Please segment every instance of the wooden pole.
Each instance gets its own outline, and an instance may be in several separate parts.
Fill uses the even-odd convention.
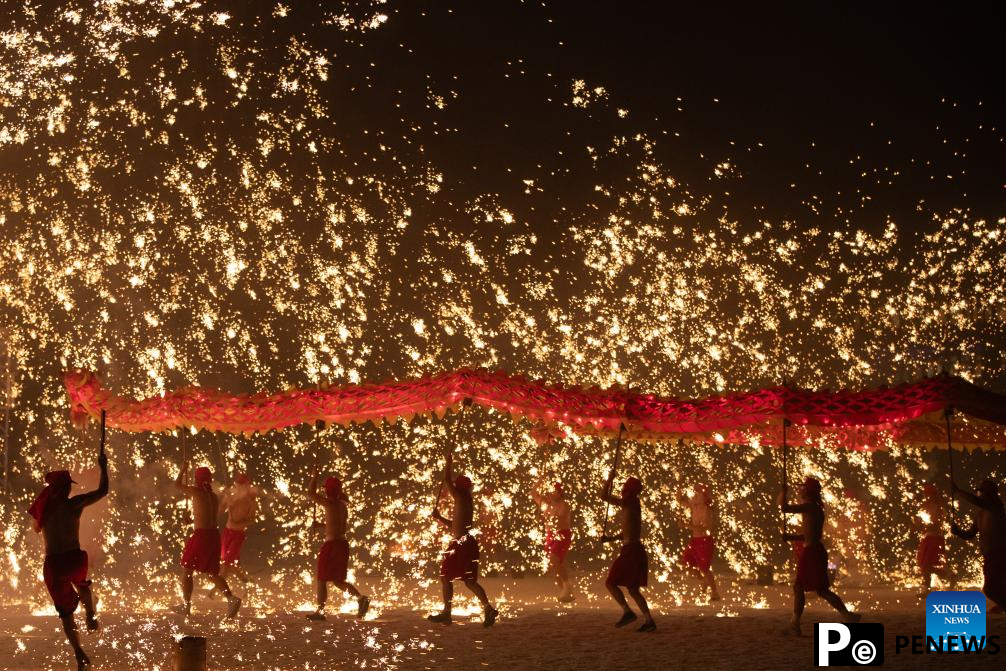
[[[225,486],[229,487],[234,474],[230,472],[221,444],[222,442],[222,433],[215,433],[214,438],[214,443],[216,455],[217,470],[222,474],[222,478],[225,483]]]
[[[471,406],[473,402],[470,397],[464,397],[461,408],[457,414],[458,416],[454,424],[453,438],[456,440],[459,432],[459,426],[461,419],[464,415],[465,408]],[[439,487],[438,492],[434,500],[433,505],[432,512],[436,512],[438,509],[441,498],[442,498],[445,485],[444,479],[441,477],[439,480]]]
[[[10,340],[9,334],[5,329],[0,335],[3,343],[4,387],[4,401],[3,405],[4,417],[4,445],[3,468],[3,487],[5,492],[9,494],[10,488],[10,431],[13,389],[12,382]]]
[[[320,435],[326,426],[324,420],[316,420],[314,427],[313,441],[314,449],[314,478],[318,477],[319,471],[321,450],[320,441]],[[312,530],[318,527],[317,514],[317,502],[313,502],[311,528]]]
[[[625,431],[625,425],[623,421],[619,427],[619,432],[616,441],[616,447],[613,462],[612,473],[617,473],[620,457],[624,431]],[[602,534],[602,543],[606,541],[608,523],[610,514],[610,505],[606,500],[605,505],[605,513]]]
[[[103,456],[105,454],[106,438],[106,412],[104,409],[101,411],[100,430],[100,439],[99,456]]]
[[[950,490],[950,513],[951,519],[954,519],[955,505],[955,494],[953,486],[955,482],[954,475],[954,465],[952,443],[951,420],[953,413],[953,409],[949,407],[944,411],[945,418],[948,456],[949,470],[949,476],[951,485]]]
[[[788,491],[788,453],[787,430],[791,423],[786,417],[783,420],[782,438],[783,458],[782,481],[782,487]],[[787,537],[786,513],[780,510],[783,536]]]
[[[188,456],[186,435],[188,430],[184,425],[181,429],[182,449],[182,463],[183,467],[188,467]],[[192,515],[192,504],[191,497],[187,492],[186,497],[186,514],[188,518],[185,522],[191,522],[193,518]],[[190,474],[186,468],[183,484],[187,487],[189,483],[189,478]]]

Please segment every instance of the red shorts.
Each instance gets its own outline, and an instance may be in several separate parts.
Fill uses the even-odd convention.
[[[798,563],[801,556],[804,548],[804,544],[802,540],[795,540],[791,542],[793,554],[794,562]]]
[[[451,580],[466,579],[478,579],[478,560],[480,555],[478,541],[474,536],[467,535],[459,539],[452,540],[444,554],[440,569],[440,575]]]
[[[820,591],[830,588],[828,569],[827,552],[823,544],[819,542],[802,546],[802,549],[797,549],[798,560],[797,565],[797,572],[795,584],[805,591]]]
[[[564,561],[571,547],[572,537],[572,531],[569,529],[563,529],[558,531],[558,535],[553,534],[552,530],[547,530],[544,546],[548,555],[555,558],[560,563]]]
[[[693,567],[704,573],[710,570],[714,547],[714,539],[710,536],[704,537],[692,537],[681,558],[681,562],[686,565]]]
[[[921,540],[917,552],[917,564],[920,569],[933,568],[940,567],[943,563],[944,547],[944,539],[942,536],[926,534]]]
[[[61,553],[45,556],[43,571],[44,580],[57,612],[62,618],[74,614],[79,602],[77,588],[90,586],[91,582],[87,579],[88,571],[88,554],[82,550],[72,550]]]
[[[983,575],[984,579],[983,592],[987,592],[991,590],[1000,594],[1006,591],[1006,551],[1002,550],[998,550],[983,555]]]
[[[645,549],[641,542],[635,541],[623,545],[618,556],[611,565],[607,579],[605,584],[628,587],[645,587],[648,583],[648,561]]]
[[[183,553],[181,563],[184,568],[212,575],[219,575],[221,551],[221,537],[218,529],[196,529],[187,541]]]
[[[246,531],[226,528],[222,530],[220,559],[222,563],[232,565],[240,563],[240,553],[246,538]]]
[[[317,569],[317,578],[319,582],[345,582],[348,570],[349,543],[344,539],[326,541],[321,548],[318,556]]]

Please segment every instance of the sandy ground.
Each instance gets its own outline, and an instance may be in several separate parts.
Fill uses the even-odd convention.
[[[164,670],[176,637],[187,634],[209,638],[210,670],[379,669],[633,669],[801,669],[813,666],[813,622],[835,621],[824,603],[812,598],[806,615],[803,639],[782,634],[789,614],[786,588],[725,585],[725,600],[714,605],[675,605],[682,589],[659,585],[649,590],[659,628],[655,634],[638,634],[633,627],[615,630],[618,608],[604,597],[600,582],[580,582],[584,592],[571,608],[556,604],[550,583],[542,579],[487,579],[490,596],[500,601],[503,617],[493,629],[483,629],[474,608],[451,626],[433,625],[423,619],[437,596],[436,584],[429,587],[429,599],[420,604],[380,604],[380,584],[366,584],[375,595],[375,618],[359,622],[350,613],[331,614],[325,623],[308,622],[299,612],[273,612],[252,593],[248,605],[234,623],[222,623],[223,603],[196,600],[194,616],[188,621],[168,611],[141,613],[116,611],[114,604],[106,604],[101,615],[103,630],[84,639],[98,670],[117,671]],[[865,590],[847,588],[838,590],[870,620],[885,625],[885,668],[1001,668],[1006,658],[1006,616],[988,617],[988,634],[1000,636],[1004,650],[998,655],[927,655],[895,654],[895,635],[925,635],[924,604],[911,592],[885,588]],[[0,669],[70,669],[71,657],[54,616],[31,614],[27,608],[10,607],[0,610]],[[458,600],[455,611],[467,611],[469,602]]]

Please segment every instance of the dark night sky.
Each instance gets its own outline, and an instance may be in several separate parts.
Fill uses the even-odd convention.
[[[765,216],[828,225],[829,218],[846,219],[851,208],[856,226],[869,227],[889,214],[905,226],[921,200],[936,212],[967,205],[978,216],[997,216],[1004,192],[1002,133],[1002,57],[990,9],[832,6],[811,11],[796,2],[770,9],[705,4],[655,3],[522,3],[506,1],[390,5],[388,25],[368,37],[360,54],[375,63],[373,96],[394,96],[393,91],[413,92],[424,78],[434,94],[459,93],[439,116],[439,133],[420,140],[432,161],[454,171],[475,193],[487,188],[521,190],[520,177],[541,178],[553,170],[552,188],[579,188],[562,182],[563,171],[582,177],[574,162],[585,159],[584,147],[619,133],[681,134],[662,142],[659,151],[682,179],[701,192],[714,163],[733,160],[744,179],[731,183],[733,216],[740,202]],[[608,109],[590,108],[577,128],[560,106],[568,102],[573,78],[609,90]],[[381,125],[381,105],[370,106],[358,95],[353,102],[372,125]],[[822,199],[822,219],[816,220],[802,202],[814,193]],[[547,196],[533,207],[555,217]],[[614,116],[615,107],[630,110],[625,121]]]

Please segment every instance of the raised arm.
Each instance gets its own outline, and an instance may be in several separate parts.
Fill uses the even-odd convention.
[[[788,489],[784,486],[778,497],[778,503],[783,513],[804,513],[809,511],[812,505],[808,504],[791,504],[787,502]]]
[[[311,479],[308,486],[308,497],[315,502],[325,505],[329,502],[327,498],[319,494],[317,490],[318,480],[318,475],[314,474]]]
[[[107,465],[107,458],[105,454],[100,454],[98,460],[100,471],[100,479],[98,487],[95,490],[73,497],[72,502],[77,505],[84,507],[91,505],[95,503],[107,495],[109,490],[109,483]]]
[[[453,446],[450,445],[446,448],[445,453],[444,484],[452,496],[457,494],[457,489],[453,481],[452,469],[453,465]]]
[[[989,510],[992,508],[991,504],[980,498],[972,492],[968,490],[960,488],[955,482],[952,482],[952,488],[961,498],[975,506],[984,509]]]
[[[544,498],[540,490],[541,480],[539,479],[532,487],[530,493],[532,498],[537,505],[541,506],[544,500]]]
[[[620,497],[616,497],[611,494],[615,474],[614,470],[611,470],[606,480],[601,492],[601,498],[606,502],[613,505],[621,506],[625,505],[623,501]]]
[[[963,529],[954,522],[951,525],[951,530],[954,535],[965,540],[972,540],[977,534],[978,530],[977,525],[973,523],[969,529]]]
[[[188,463],[183,463],[174,484],[177,489],[183,492],[187,495],[192,495],[202,491],[195,487],[185,484],[185,479],[188,469]]]
[[[443,526],[450,528],[452,527],[452,521],[444,516],[438,509],[434,509],[431,515],[431,517]]]

